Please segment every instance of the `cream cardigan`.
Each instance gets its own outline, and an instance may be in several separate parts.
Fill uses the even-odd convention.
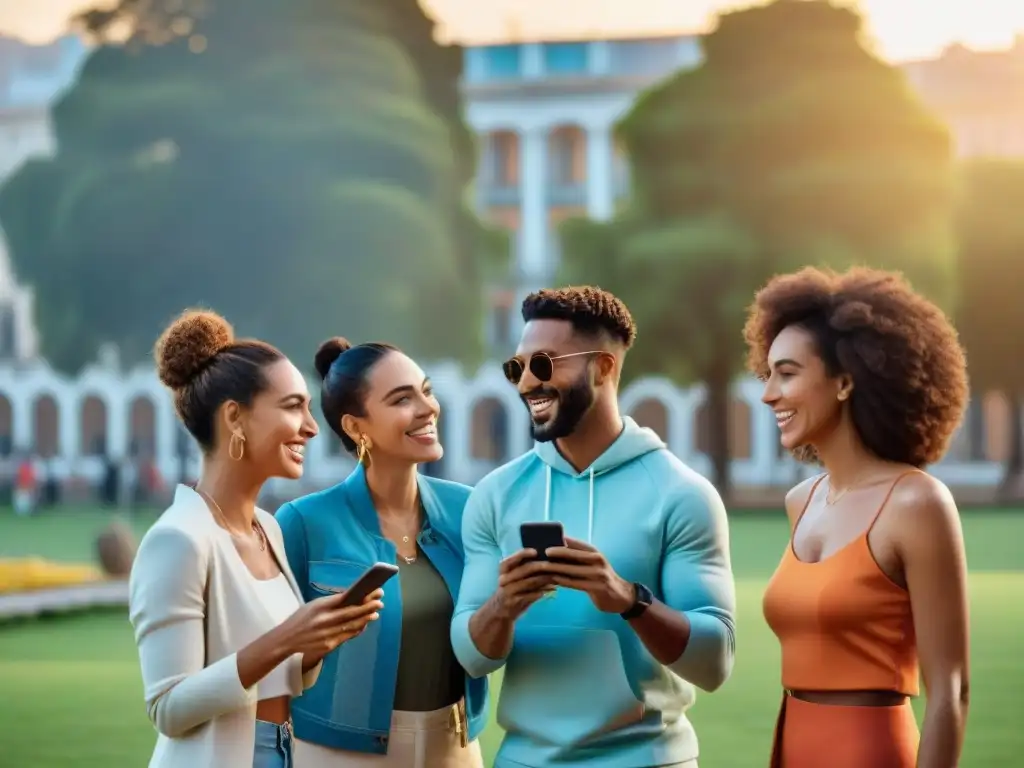
[[[252,768],[258,685],[244,689],[238,676],[236,653],[274,625],[255,591],[251,574],[239,556],[228,533],[215,522],[203,498],[191,488],[178,485],[173,502],[142,539],[130,575],[129,615],[139,652],[147,711],[159,734],[149,768]],[[298,599],[303,601],[285,556],[280,527],[271,515],[257,508],[257,517],[267,534],[268,542]],[[315,682],[320,665],[303,675],[301,654],[287,659],[290,694],[295,697]]]

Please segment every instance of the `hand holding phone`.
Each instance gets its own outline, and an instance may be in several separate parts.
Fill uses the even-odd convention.
[[[386,582],[399,573],[398,566],[386,563],[378,562],[366,570],[344,593],[343,606],[354,606],[363,603],[370,593],[382,588]]]
[[[302,653],[306,661],[315,662],[343,643],[361,634],[367,625],[379,617],[379,612],[383,607],[383,591],[378,589],[368,593],[361,602],[351,605],[345,605],[345,594],[341,593],[319,598],[303,605],[278,628],[288,636],[287,645],[292,653]]]
[[[353,584],[346,588],[340,588],[329,585],[315,583],[311,584],[317,591],[343,595],[341,607],[349,607],[361,604],[369,594],[383,587],[386,582],[399,573],[398,567],[388,563],[378,562],[366,569]]]
[[[561,523],[525,523],[520,526],[523,549],[504,559],[499,566],[498,587],[491,599],[491,605],[497,616],[507,621],[514,621],[536,601],[555,592],[551,575],[545,571],[548,567],[546,553],[547,548],[564,544],[564,538]]]
[[[536,560],[545,561],[549,559],[545,550],[550,548],[566,546],[563,526],[561,522],[546,521],[544,522],[527,522],[520,525],[521,542],[524,549],[531,549],[537,552]]]

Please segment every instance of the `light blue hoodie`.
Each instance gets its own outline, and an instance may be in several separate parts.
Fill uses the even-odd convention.
[[[466,563],[452,627],[454,652],[470,675],[480,677],[505,667],[497,718],[506,734],[494,768],[569,766],[640,768],[674,765],[698,757],[697,739],[685,713],[695,700],[695,686],[712,692],[725,682],[733,665],[735,593],[730,561],[728,527],[724,505],[711,484],[672,455],[655,433],[626,418],[624,432],[591,466],[578,474],[551,442],[536,444],[534,450],[488,474],[473,490],[463,516],[463,535]],[[541,520],[562,521],[567,536],[586,540],[599,549],[622,578],[647,585],[658,599],[686,615],[692,628],[689,643],[681,657],[666,668],[654,659],[625,620],[597,610],[585,593],[564,588],[532,605],[516,623],[513,647],[507,659],[493,660],[480,653],[469,634],[469,618],[495,592],[500,560],[521,549],[520,523]]]

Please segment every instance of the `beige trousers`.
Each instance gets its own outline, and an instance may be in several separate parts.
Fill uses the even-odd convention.
[[[411,712],[393,711],[387,755],[368,754],[332,749],[296,739],[293,746],[294,768],[484,768],[479,742],[474,741],[464,748],[460,744],[460,736],[454,729],[451,706],[429,712]]]

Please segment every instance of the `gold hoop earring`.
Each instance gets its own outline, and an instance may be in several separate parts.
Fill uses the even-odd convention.
[[[361,464],[369,464],[370,458],[370,446],[365,435],[361,435],[357,451],[357,461]]]
[[[848,393],[846,391],[842,391],[838,393],[837,398],[840,401],[844,401],[848,398]]]
[[[240,461],[244,457],[245,443],[245,438],[244,434],[238,433],[233,433],[229,441],[228,452],[229,458],[235,461]],[[235,450],[234,450],[237,440],[238,445],[237,457],[235,454]]]

